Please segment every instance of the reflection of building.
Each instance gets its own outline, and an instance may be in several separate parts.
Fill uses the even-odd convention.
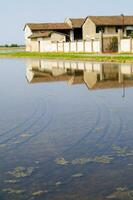
[[[70,84],[86,84],[86,86],[90,89],[97,89],[112,88],[117,88],[125,86],[123,87],[128,87],[133,86],[133,65],[127,64],[112,64],[83,62],[65,61],[59,61],[37,60],[29,60],[27,63],[27,67],[26,76],[29,83],[46,82],[63,81],[67,81],[69,85]]]

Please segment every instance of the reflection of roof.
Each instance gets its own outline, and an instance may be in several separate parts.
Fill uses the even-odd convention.
[[[48,82],[52,82],[61,81],[65,81],[69,80],[69,76],[66,74],[55,77],[49,72],[48,71],[44,72],[42,72],[31,70],[27,70],[26,75],[27,79],[29,83],[33,83]]]
[[[84,81],[86,84],[88,88],[94,88],[92,87],[96,84],[97,80],[97,73],[95,72],[84,72]]]
[[[69,30],[72,28],[66,23],[27,23],[29,24],[25,24],[28,26],[29,26],[29,27],[32,31],[45,30],[62,30],[67,29],[65,30]]]
[[[66,74],[66,70],[61,68],[53,67],[51,73],[52,71],[52,75],[55,77],[59,77],[58,76]]]
[[[68,83],[71,85],[79,84],[83,84],[84,82],[83,76],[73,76],[69,79]]]
[[[123,16],[89,16],[90,19],[97,25],[118,25],[122,26],[123,24],[123,18],[124,20],[124,25],[133,25],[133,16],[124,16],[124,19]]]
[[[79,19],[75,18],[76,19],[71,18],[70,19],[72,23],[72,27],[75,28],[81,28],[85,21],[85,18],[77,18]]]
[[[50,37],[52,33],[56,33],[61,35],[65,35],[66,34],[59,33],[55,31],[45,31],[41,32],[34,33],[28,38],[39,38]]]
[[[124,88],[129,87],[133,87],[133,80],[124,80],[124,84],[118,82],[118,80],[113,80],[115,81],[104,81],[98,82],[94,85],[92,86],[94,87],[90,88],[88,86],[88,88],[93,90],[100,89],[116,88],[119,88],[126,87]]]
[[[29,83],[32,83],[47,82],[64,81],[68,81],[68,83],[72,85],[75,84],[82,84],[84,83],[83,76],[79,76],[71,75],[72,74],[68,75],[67,72],[66,74],[62,68],[60,72],[60,70],[55,68],[54,70],[50,71],[42,71],[42,72],[38,70],[31,70],[27,69],[26,76]]]

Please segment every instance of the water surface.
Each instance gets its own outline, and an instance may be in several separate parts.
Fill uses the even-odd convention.
[[[133,199],[133,126],[132,120],[133,116],[133,66],[129,64],[113,64],[82,62],[65,61],[0,59],[0,66],[1,73],[0,84],[0,162],[0,200],[64,200],[104,200],[108,199],[121,200],[129,200]]]

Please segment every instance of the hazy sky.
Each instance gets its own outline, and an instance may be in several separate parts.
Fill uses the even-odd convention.
[[[133,15],[133,0],[52,0],[54,1],[46,0],[0,0],[0,44],[11,43],[18,43],[23,44],[24,42],[23,33],[23,28],[25,23],[30,22],[54,22],[63,21],[67,17],[85,17],[89,15],[118,15],[122,13],[126,15]]]

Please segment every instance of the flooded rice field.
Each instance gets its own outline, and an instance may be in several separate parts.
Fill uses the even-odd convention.
[[[30,60],[0,59],[0,66],[1,75],[0,82],[0,200],[103,200],[133,200],[133,65],[127,64],[113,64],[82,62],[37,60]]]
[[[0,48],[0,53],[11,53],[20,52],[24,52],[26,50],[23,48],[19,47],[13,48],[15,47],[10,48],[12,47],[8,47],[6,48]]]

